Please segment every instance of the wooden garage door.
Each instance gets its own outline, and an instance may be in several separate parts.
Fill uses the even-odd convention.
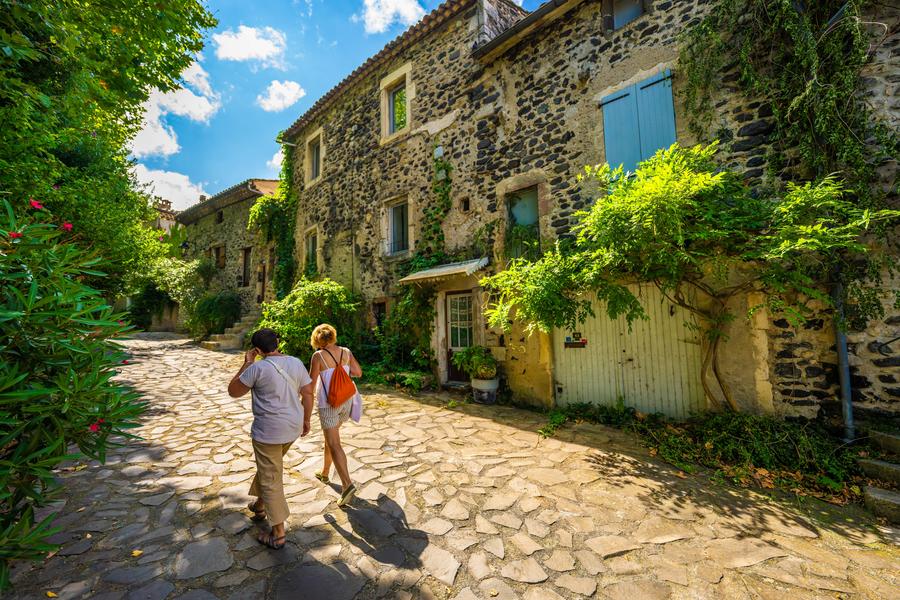
[[[683,418],[706,408],[706,400],[700,381],[702,358],[698,332],[684,325],[695,320],[689,312],[672,304],[651,284],[633,285],[631,290],[639,296],[650,320],[634,322],[630,331],[624,318],[611,320],[596,307],[598,316],[587,321],[577,331],[571,332],[559,329],[554,332],[554,351],[555,377],[558,404],[587,403],[614,405],[620,397],[626,405],[647,413],[659,412],[672,417]]]

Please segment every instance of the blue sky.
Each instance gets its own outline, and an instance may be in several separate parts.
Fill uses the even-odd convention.
[[[184,88],[169,93],[154,92],[145,107],[144,127],[131,145],[139,182],[150,184],[152,192],[172,201],[175,208],[182,209],[197,201],[200,194],[212,195],[247,178],[277,178],[278,166],[276,137],[318,99],[354,69],[437,5],[442,0],[266,0],[260,3],[243,0],[210,0],[209,7],[220,22],[207,36],[206,46],[196,62],[183,74]],[[524,0],[524,7],[532,11],[542,0]]]

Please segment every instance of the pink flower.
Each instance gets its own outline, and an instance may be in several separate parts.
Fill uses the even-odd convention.
[[[32,198],[31,200],[30,198],[30,203],[31,207],[37,210],[40,210],[44,208],[42,204],[38,201]]]
[[[94,433],[98,432],[100,427],[99,426],[99,422],[94,422],[96,423],[92,423],[89,427],[89,430]]]
[[[59,183],[56,183],[51,187],[55,190],[59,190],[61,187]]]
[[[163,242],[165,238],[163,237],[165,236],[159,236],[158,240],[162,242],[162,240]]]
[[[122,363],[123,364],[127,365],[128,364],[128,360],[126,359],[127,360],[123,360]]]
[[[119,320],[116,322],[120,325],[124,325],[125,323],[124,321],[120,320]]]
[[[18,232],[9,232],[8,234],[9,238],[13,239],[17,239],[22,237],[22,233]]]
[[[73,228],[73,227],[72,223],[68,222],[64,222],[61,226],[62,229],[67,232],[71,232]]]
[[[106,421],[105,420],[101,418],[97,420],[97,421],[98,424],[102,424]]]

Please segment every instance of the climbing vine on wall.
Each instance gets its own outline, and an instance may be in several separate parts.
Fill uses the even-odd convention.
[[[275,294],[278,299],[284,298],[292,289],[296,270],[295,247],[295,229],[297,202],[293,186],[293,147],[283,146],[284,155],[278,189],[274,195],[260,197],[251,208],[248,223],[248,229],[264,235],[267,241],[274,241],[276,258],[274,281]]]
[[[390,313],[376,333],[384,363],[395,368],[399,366],[427,370],[432,365],[434,358],[431,348],[431,340],[435,316],[434,291],[431,286],[403,285]],[[432,184],[433,198],[423,208],[423,216],[419,227],[420,234],[415,255],[400,265],[397,272],[400,277],[452,261],[451,257],[446,253],[443,222],[452,207],[451,195],[453,166],[444,158],[443,149],[439,144],[434,150]]]
[[[887,26],[863,22],[860,11],[872,2],[865,0],[819,0],[811,3],[792,0],[718,0],[709,15],[686,33],[679,60],[686,75],[685,101],[695,132],[701,136],[709,128],[714,112],[713,99],[723,74],[735,71],[742,87],[749,95],[770,100],[775,128],[773,140],[779,153],[770,157],[770,165],[790,167],[781,177],[808,180],[840,172],[849,192],[864,206],[878,204],[874,186],[877,165],[888,156],[900,157],[898,138],[886,125],[877,121],[861,95],[860,74],[880,40],[869,31],[887,32]]]
[[[434,151],[433,166],[434,171],[432,184],[433,200],[423,207],[423,218],[420,230],[420,240],[418,253],[428,256],[444,252],[445,248],[445,242],[443,230],[443,222],[452,207],[451,193],[452,185],[451,175],[454,167],[445,159],[442,146],[437,146]]]

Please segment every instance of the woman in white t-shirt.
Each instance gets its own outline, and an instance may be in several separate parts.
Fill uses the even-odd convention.
[[[257,469],[249,493],[258,499],[247,506],[254,514],[254,520],[270,519],[272,530],[258,537],[259,542],[276,550],[285,546],[285,521],[289,514],[283,483],[283,457],[295,440],[309,433],[313,398],[312,379],[300,359],[278,352],[278,336],[272,329],[259,329],[251,338],[252,349],[246,353],[243,364],[228,386],[228,394],[236,399],[251,391],[253,419],[251,435]]]

